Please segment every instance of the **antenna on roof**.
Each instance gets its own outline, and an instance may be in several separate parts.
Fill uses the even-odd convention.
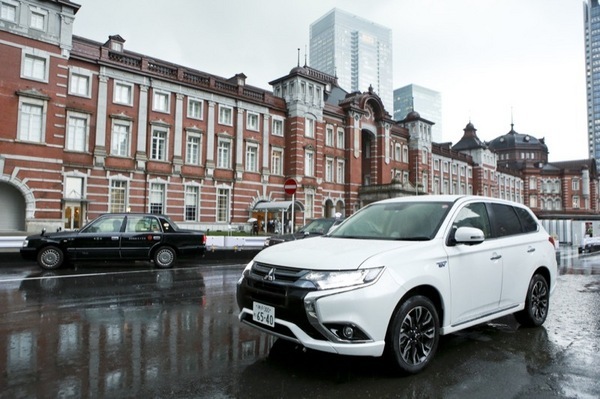
[[[302,49],[298,48],[297,51],[298,49],[298,54],[297,65],[299,68],[300,64],[300,50]]]
[[[514,119],[513,112],[513,108],[511,105],[511,131],[514,130]]]
[[[307,67],[307,48],[305,44],[305,54],[304,58],[305,58],[304,66]]]

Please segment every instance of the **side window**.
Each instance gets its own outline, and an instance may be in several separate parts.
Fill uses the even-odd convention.
[[[113,216],[100,219],[95,221],[83,230],[81,231],[84,233],[113,233],[120,232],[122,224],[123,224],[124,216]]]
[[[522,233],[520,221],[513,207],[508,205],[491,203],[494,219],[494,229],[496,237],[501,237],[511,235],[521,234]]]
[[[515,210],[521,222],[522,228],[525,233],[536,232],[538,229],[538,224],[535,219],[530,212],[523,208],[515,207]]]
[[[156,218],[151,218],[150,225],[150,230],[153,232],[161,232],[161,230],[159,222]]]
[[[454,225],[456,228],[461,227],[474,227],[483,231],[486,239],[491,237],[491,232],[488,214],[484,203],[473,203],[465,206],[459,213],[454,221]]]
[[[126,231],[129,232],[143,233],[146,232],[160,232],[160,225],[157,219],[153,217],[145,216],[129,216],[128,218]]]
[[[143,221],[141,216],[131,216],[131,215],[127,217],[127,221],[126,232],[141,232],[146,231],[148,230],[144,230]]]

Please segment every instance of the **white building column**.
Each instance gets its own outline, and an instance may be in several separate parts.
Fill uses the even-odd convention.
[[[236,135],[236,145],[235,160],[234,160],[236,175],[236,180],[240,180],[243,178],[244,164],[244,139],[243,134],[244,124],[245,118],[244,109],[240,108],[237,108],[237,112]]]
[[[267,183],[269,179],[270,173],[270,148],[269,144],[270,130],[270,121],[271,119],[269,114],[264,114],[262,136],[262,179],[263,183]]]
[[[107,86],[109,78],[104,74],[102,69],[99,76],[98,96],[96,118],[96,137],[94,149],[94,164],[97,166],[104,166],[104,161],[107,154],[106,149],[106,132],[107,110]]]
[[[146,149],[147,147],[148,105],[148,91],[149,87],[146,85],[140,85],[139,103],[138,112],[137,141],[136,156],[135,154],[136,164],[136,168],[139,170],[144,170],[146,165],[147,157]]]
[[[183,164],[182,154],[183,150],[183,103],[184,95],[177,92],[176,97],[175,117],[174,140],[174,144],[173,163],[174,173],[181,173],[181,168]]]
[[[214,160],[215,142],[215,101],[208,101],[208,118],[207,123],[206,146],[207,150],[206,157],[206,174],[208,177],[212,177],[214,172],[215,164]]]

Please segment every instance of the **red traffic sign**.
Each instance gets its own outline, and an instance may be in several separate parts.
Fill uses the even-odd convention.
[[[286,194],[291,195],[295,194],[297,187],[297,182],[292,178],[290,178],[286,180],[284,184],[284,189],[286,193]]]

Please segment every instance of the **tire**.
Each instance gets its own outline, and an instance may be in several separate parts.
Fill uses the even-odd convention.
[[[37,262],[40,267],[46,270],[54,270],[59,268],[63,264],[64,260],[64,255],[63,251],[59,248],[54,246],[47,246],[38,252],[37,258]]]
[[[439,318],[437,310],[431,300],[423,296],[413,296],[404,301],[394,314],[387,334],[386,353],[393,366],[403,373],[408,374],[418,373],[428,366],[437,351],[439,340]]]
[[[173,248],[166,246],[158,248],[154,254],[153,259],[155,264],[160,268],[168,268],[172,267],[176,260],[176,253]]]
[[[544,277],[539,274],[535,274],[531,280],[528,289],[525,304],[525,308],[521,311],[515,313],[515,318],[522,326],[529,327],[536,327],[541,325],[545,322],[549,308],[549,295],[550,295],[548,283]]]

